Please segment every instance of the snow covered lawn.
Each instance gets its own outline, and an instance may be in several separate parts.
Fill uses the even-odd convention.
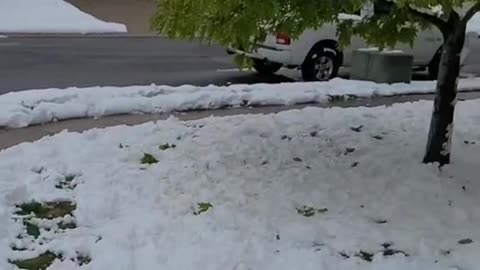
[[[127,32],[126,26],[121,24],[116,23],[104,22],[90,15],[83,12],[72,5],[62,0],[0,0],[0,33],[99,33]]]
[[[124,126],[78,133],[64,133],[35,142],[15,146],[0,153],[0,269],[9,269],[10,263],[21,265],[38,263],[38,255],[51,270],[88,269],[92,270],[179,269],[285,270],[298,269],[347,270],[366,269],[398,270],[453,269],[474,270],[480,265],[480,180],[480,100],[459,102],[453,146],[453,164],[439,170],[436,166],[421,164],[432,103],[427,101],[376,108],[325,109],[311,108],[272,115],[239,116],[183,122],[173,119],[131,127]]]
[[[409,84],[378,84],[371,82],[347,80],[338,78],[328,82],[267,84],[262,84],[200,87],[187,85],[178,87],[160,86],[102,87],[35,90],[11,93],[0,96],[0,127],[7,127],[14,128],[72,118],[95,117],[118,114],[135,113],[161,113],[175,111],[184,111],[198,109],[211,109],[229,107],[272,105],[289,105],[311,103],[324,103],[337,98],[347,98],[381,96],[387,96],[418,93],[433,93],[435,88],[435,81],[416,81]],[[480,90],[480,78],[460,79],[459,91]]]

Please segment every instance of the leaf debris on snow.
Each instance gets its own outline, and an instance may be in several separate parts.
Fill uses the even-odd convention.
[[[303,216],[306,217],[311,217],[315,215],[317,213],[324,213],[328,212],[328,209],[326,208],[320,208],[322,209],[306,206],[301,207],[303,208],[298,208],[296,209],[298,214]]]
[[[144,155],[141,160],[142,165],[143,164],[147,164],[150,165],[155,164],[159,162],[153,155],[148,153],[144,153]]]
[[[165,144],[163,144],[159,145],[159,149],[162,150],[164,150],[176,148],[176,145],[175,144],[171,144],[171,145],[167,143]]]
[[[458,244],[464,245],[471,244],[474,242],[473,240],[469,238],[464,238],[466,239],[462,239],[458,241]]]
[[[347,147],[345,150],[344,156],[345,155],[347,155],[351,153],[355,152],[356,149],[352,147]]]
[[[351,130],[355,132],[361,132],[364,126],[362,125],[354,127],[350,127]]]
[[[197,204],[198,208],[198,210],[194,211],[194,215],[199,215],[206,212],[210,209],[213,208],[213,205],[210,203],[201,202]]]
[[[293,161],[298,162],[302,162],[303,160],[302,159],[298,157],[294,157],[293,160]]]
[[[384,224],[388,223],[388,220],[382,219],[373,219],[373,222],[377,224]]]
[[[361,260],[353,256],[361,249],[379,256],[398,254],[402,247],[393,246],[383,250],[379,245],[387,240],[409,247],[408,254],[423,254],[405,259],[374,260],[371,268],[386,269],[393,263],[397,269],[410,269],[413,264],[419,269],[432,269],[434,260],[440,259],[435,268],[444,269],[457,262],[464,268],[478,261],[478,245],[459,246],[458,239],[469,237],[477,242],[475,224],[480,223],[476,206],[479,198],[472,196],[468,198],[471,203],[463,209],[472,222],[457,223],[455,211],[443,211],[449,198],[460,206],[463,198],[462,185],[472,191],[479,189],[477,181],[465,182],[464,177],[478,168],[478,148],[472,146],[452,167],[456,171],[465,169],[461,175],[454,175],[451,180],[438,176],[438,172],[420,164],[418,150],[423,144],[424,131],[431,108],[429,102],[398,104],[390,108],[320,109],[313,108],[275,115],[239,116],[227,119],[209,119],[201,141],[185,136],[181,149],[189,155],[178,155],[178,162],[160,162],[156,168],[168,175],[168,181],[158,181],[159,174],[145,174],[141,186],[131,181],[132,176],[138,175],[139,161],[143,153],[121,153],[116,146],[117,141],[134,142],[144,139],[145,147],[161,157],[157,139],[184,133],[184,124],[173,121],[119,129],[95,131],[96,136],[61,134],[51,140],[16,146],[19,151],[0,152],[0,171],[5,171],[8,179],[0,180],[0,186],[11,199],[0,200],[1,208],[9,211],[14,219],[22,219],[12,214],[11,206],[32,194],[36,199],[70,195],[81,205],[74,213],[93,224],[54,238],[56,248],[50,251],[76,255],[70,248],[81,234],[88,235],[93,239],[82,244],[82,251],[92,251],[107,247],[113,242],[124,241],[125,245],[114,246],[111,255],[126,254],[140,241],[149,247],[163,242],[153,254],[187,254],[164,262],[153,259],[149,264],[169,270],[181,265],[194,270],[194,263],[186,259],[190,251],[200,258],[208,257],[213,252],[229,261],[237,259],[229,250],[269,250],[271,261],[246,267],[308,268],[309,262],[324,261],[327,268],[337,267],[343,260],[336,251],[345,250],[351,259],[340,267],[354,265]],[[56,169],[80,170],[85,178],[82,188],[68,192],[58,191],[47,181],[41,181],[49,171],[36,175],[24,167],[25,159],[32,164],[55,164]],[[465,124],[478,117],[478,100],[459,104],[458,127],[461,134],[476,136],[479,127]],[[390,143],[377,148],[364,127],[364,134],[352,133],[344,120],[356,118],[372,130],[390,130]],[[287,141],[280,141],[280,136],[296,130],[311,131],[313,125],[326,127],[320,138],[294,138],[295,154]],[[335,207],[335,213],[308,217],[301,216],[295,211],[304,205]],[[200,212],[196,202],[213,198],[228,209],[211,209],[198,217],[192,214]],[[390,224],[399,219],[409,230],[399,235],[396,226],[374,224],[369,217],[388,218]],[[38,243],[56,231],[44,233],[42,225],[38,241],[27,236],[23,239],[12,239],[21,248],[31,249],[30,240]],[[446,239],[453,239],[456,256],[442,257],[438,250]],[[418,215],[428,215],[436,234],[425,234]],[[256,136],[246,136],[241,140],[231,140],[253,130],[258,134],[269,131],[272,139],[268,142]],[[114,166],[102,166],[103,158],[116,154],[136,155],[133,160],[115,159],[106,160]],[[8,232],[21,233],[22,222],[2,222]],[[310,244],[318,237],[327,244],[321,253],[315,253]],[[242,159],[257,165],[268,159],[271,166],[247,169],[241,165]],[[109,259],[92,253],[93,260],[99,260],[87,267],[96,270],[98,265],[106,265]],[[291,161],[296,154],[308,163],[298,163],[297,170],[291,170],[291,166],[278,166]],[[141,233],[131,238],[117,233],[133,227]],[[391,216],[377,216],[374,209],[397,209]],[[348,145],[356,147],[360,154],[342,155]],[[222,263],[211,259],[204,268],[222,268]],[[131,259],[122,257],[113,267],[134,263]],[[419,251],[415,241],[422,236],[427,244]],[[283,256],[272,254],[278,249],[293,262],[285,265]],[[281,241],[274,240],[278,231],[271,229],[281,225]],[[44,250],[34,250],[36,256],[47,249],[51,242],[43,242]],[[16,255],[10,259],[27,257],[19,251],[10,251]],[[354,169],[348,167],[354,160],[363,164]],[[101,232],[104,240],[95,245],[95,237]],[[381,200],[368,194],[381,194],[390,200]],[[8,269],[6,260],[0,260],[0,269]],[[434,189],[439,197],[423,196]],[[82,151],[73,152],[71,146],[82,145]],[[304,167],[311,164],[316,173],[306,171]],[[312,141],[322,149],[322,155],[312,146]],[[246,254],[240,260],[255,261]],[[207,173],[204,168],[209,162],[212,166]],[[291,202],[299,200],[302,204],[292,206]],[[191,204],[191,197],[201,197]],[[103,142],[114,141],[113,147]],[[28,191],[25,195],[22,189],[26,186]],[[168,245],[172,240],[179,244]],[[52,148],[58,155],[51,155]],[[403,133],[402,127],[410,127]],[[459,237],[458,230],[465,233]],[[415,117],[404,117],[413,113]],[[452,225],[458,226],[453,232]]]
[[[356,254],[355,255],[355,256],[360,258],[368,262],[372,262],[374,255],[373,253],[361,250],[361,251]]]

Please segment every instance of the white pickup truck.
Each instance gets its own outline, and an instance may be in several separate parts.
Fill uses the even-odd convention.
[[[286,32],[268,36],[262,44],[258,44],[254,52],[245,52],[234,49],[226,50],[231,54],[245,54],[253,60],[253,66],[256,71],[262,74],[273,74],[283,67],[292,68],[301,68],[302,76],[305,81],[323,81],[336,77],[341,66],[347,67],[351,65],[352,52],[357,49],[372,47],[358,36],[353,36],[349,47],[341,49],[338,45],[337,28],[334,24],[326,24],[316,30],[306,30],[297,40],[292,40]],[[436,79],[440,58],[440,49],[443,42],[442,34],[435,28],[418,33],[412,47],[408,44],[398,43],[394,49],[414,55],[414,70],[428,70],[431,77]],[[358,15],[342,14],[338,15],[341,20],[360,20],[365,16],[369,16],[376,12],[382,12],[381,8],[373,4],[365,6]],[[467,39],[462,58],[462,63],[469,52],[467,44]]]

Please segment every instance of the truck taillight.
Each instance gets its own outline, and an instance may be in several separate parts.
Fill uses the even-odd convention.
[[[276,34],[276,40],[277,44],[284,45],[289,45],[291,44],[291,40],[290,36],[287,33],[281,32]]]

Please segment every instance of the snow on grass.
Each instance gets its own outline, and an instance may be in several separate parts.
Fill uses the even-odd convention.
[[[38,261],[52,263],[50,270],[77,269],[81,263],[89,270],[122,269],[270,269],[274,270],[309,269],[380,269],[385,270],[478,269],[480,249],[480,181],[480,100],[459,102],[456,117],[456,129],[453,140],[453,164],[439,170],[437,166],[420,164],[425,144],[432,103],[426,101],[375,108],[325,109],[311,108],[272,115],[248,115],[183,122],[173,119],[131,127],[123,126],[77,133],[63,133],[32,143],[25,143],[0,152],[0,269],[9,269],[8,261],[24,264]],[[30,202],[72,201],[76,206],[71,216],[76,225],[66,230],[53,231],[40,228],[36,239],[21,232],[26,229],[15,214],[15,206]],[[141,163],[146,154],[150,155],[157,161]],[[54,226],[55,220],[38,223]]]
[[[72,5],[62,0],[0,0],[0,32],[5,33],[102,33],[127,32],[126,26],[121,24],[115,23],[104,22],[90,15],[83,12]]]
[[[34,90],[10,93],[0,96],[0,127],[16,128],[59,120],[83,117],[97,117],[109,115],[131,113],[158,113],[176,111],[184,111],[198,109],[210,109],[226,107],[273,105],[288,105],[308,103],[322,103],[343,98],[381,96],[387,96],[416,93],[433,93],[435,88],[435,82],[429,81],[417,81],[410,84],[378,84],[371,82],[335,79],[328,82],[264,84],[199,87],[187,85],[178,87],[160,86],[102,87]],[[459,87],[460,91],[478,89],[480,85],[480,78],[460,79]]]

